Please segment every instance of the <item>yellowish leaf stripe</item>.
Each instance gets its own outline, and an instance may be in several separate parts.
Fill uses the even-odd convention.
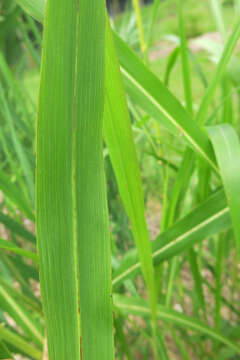
[[[210,337],[215,340],[223,344],[232,349],[237,353],[240,354],[240,347],[229,339],[214,330],[208,326],[202,323],[197,319],[191,318],[174,310],[167,309],[163,306],[158,306],[157,312],[157,316],[159,320],[167,321],[184,327],[198,332]],[[137,299],[122,297],[124,296],[114,295],[114,302],[115,308],[119,311],[140,315],[150,315],[148,308],[144,302]]]

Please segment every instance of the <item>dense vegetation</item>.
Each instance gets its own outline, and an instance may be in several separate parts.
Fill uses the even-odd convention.
[[[0,0],[0,116],[1,120],[0,137],[0,359],[86,360],[107,359],[240,359],[239,286],[240,226],[239,222],[240,200],[240,147],[239,138],[240,92],[239,42],[240,34],[240,1],[203,0],[156,0],[142,8],[139,0],[127,1],[123,10],[119,1],[112,2],[109,18],[103,0],[38,0]]]

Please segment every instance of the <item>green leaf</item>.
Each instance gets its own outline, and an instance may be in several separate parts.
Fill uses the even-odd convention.
[[[240,146],[239,139],[234,129],[228,124],[222,124],[220,125],[212,126],[207,128],[214,148],[219,166],[222,179],[228,202],[231,216],[233,229],[235,238],[239,256],[240,254],[240,236],[239,217],[240,199],[239,195],[240,173]]]
[[[40,279],[44,311],[46,317],[49,360],[65,360],[71,354],[71,360],[102,358],[108,360],[113,358],[112,298],[110,242],[102,148],[102,138],[104,95],[105,37],[105,4],[103,0],[97,2],[84,0],[78,3],[74,0],[49,0],[47,4],[44,32],[37,137],[37,233],[40,267]]]
[[[32,358],[38,360],[42,360],[42,353],[41,351],[37,349],[27,341],[19,335],[5,328],[4,326],[0,325],[0,339],[6,343],[13,346],[17,349],[22,353],[27,355]]]
[[[37,20],[41,22],[43,22],[44,18],[44,14],[46,3],[46,1],[44,0],[16,0],[17,3],[27,12]]]
[[[120,71],[112,38],[110,26],[107,28],[106,69],[106,93],[104,123],[104,136],[117,180],[119,191],[131,223],[134,238],[138,251],[143,273],[149,292],[152,309],[154,312],[155,302],[155,296],[153,270],[150,239],[145,217],[144,200],[141,178],[133,137],[126,99],[123,88]]]
[[[229,339],[214,330],[208,326],[202,323],[197,319],[191,318],[185,315],[173,310],[168,309],[163,306],[158,306],[157,315],[159,320],[169,322],[182,327],[196,331],[219,342],[235,351],[235,353],[240,354],[240,347]],[[121,311],[127,313],[144,316],[149,316],[149,310],[146,304],[142,299],[138,299],[132,298],[116,295],[114,295],[114,304],[117,311]]]
[[[140,105],[148,114],[157,119],[170,131],[179,136],[182,134],[189,145],[209,163],[211,167],[218,171],[215,163],[215,159],[207,136],[203,130],[193,121],[178,101],[165,87],[160,81],[141,61],[116,33],[114,39],[121,68],[127,90],[134,101]],[[35,10],[29,6],[29,0],[16,0],[31,14],[36,16],[37,8],[32,4]],[[44,6],[42,6],[40,11],[44,12]],[[42,12],[38,19],[41,21]],[[43,0],[40,0],[42,5]]]
[[[43,328],[40,324],[36,322],[31,313],[30,313],[12,297],[11,293],[9,293],[7,289],[1,282],[0,287],[0,300],[1,308],[11,316],[21,328],[30,338],[37,346],[37,347],[41,349],[43,344]]]
[[[13,359],[12,355],[11,354],[8,349],[2,341],[0,341],[0,359]]]
[[[37,259],[37,255],[31,252],[18,247],[13,243],[10,242],[6,240],[0,239],[0,248],[2,249],[9,250],[9,251],[27,258],[35,261],[36,263]]]
[[[138,104],[150,115],[155,118],[170,131],[178,136],[183,135],[183,137],[190,146],[195,151],[205,159],[209,163],[211,167],[217,171],[215,160],[208,138],[205,132],[196,124],[178,101],[161,82],[141,61],[117,34],[115,34],[114,39],[126,89],[132,99]]]
[[[229,211],[223,191],[219,191],[198,207],[163,233],[158,236],[152,245],[152,253],[154,264],[158,264],[173,257],[190,248],[195,244],[215,234],[227,229],[231,226]],[[122,261],[118,269],[113,274],[113,284],[115,287],[120,284],[124,280],[139,273],[140,267],[136,252],[132,250]]]
[[[211,103],[216,89],[223,75],[230,60],[240,35],[240,19],[236,24],[231,34],[230,34],[220,60],[213,78],[207,89],[203,99],[201,102],[198,112],[196,116],[196,120],[198,124],[203,124],[207,119],[207,114],[209,106]]]
[[[34,215],[31,206],[30,206],[28,201],[16,185],[11,182],[11,178],[5,174],[6,173],[0,171],[0,188],[4,195],[10,199],[17,207],[20,210],[31,220],[34,220]]]
[[[7,215],[1,212],[0,213],[0,223],[4,225],[8,230],[17,235],[33,243],[35,243],[36,239],[33,233],[29,231],[20,223],[16,221]]]

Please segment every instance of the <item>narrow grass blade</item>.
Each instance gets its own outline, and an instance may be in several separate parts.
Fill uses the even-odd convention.
[[[40,301],[34,296],[29,296],[25,294],[19,290],[16,289],[13,284],[9,283],[4,277],[4,275],[0,276],[0,283],[7,291],[11,296],[11,297],[15,299],[19,305],[22,304],[25,308],[31,310],[29,311],[34,311],[40,314],[42,314],[42,309]]]
[[[4,225],[8,230],[17,235],[33,243],[35,243],[36,239],[33,233],[27,230],[24,226],[7,215],[3,213],[0,210],[0,223]]]
[[[234,129],[228,124],[224,124],[220,125],[212,126],[207,128],[215,151],[220,170],[221,175],[227,198],[229,205],[232,222],[238,253],[240,256],[240,236],[239,217],[240,199],[239,195],[240,173],[240,143],[237,135]]]
[[[34,359],[38,360],[42,360],[42,353],[40,350],[36,348],[27,341],[21,336],[0,325],[0,339],[5,342],[5,343],[13,346],[17,349],[18,349],[20,353],[24,354]]]
[[[34,203],[34,187],[33,170],[31,167],[25,152],[20,141],[19,142],[18,136],[16,130],[14,126],[14,122],[9,108],[7,100],[4,93],[4,89],[0,83],[0,102],[3,108],[6,122],[7,122],[11,135],[12,141],[15,151],[16,154],[22,167],[26,183],[27,183],[27,187],[32,203]]]
[[[46,4],[46,0],[16,0],[16,1],[23,9],[37,20],[41,22],[43,22],[44,18],[44,13]]]
[[[13,359],[13,356],[12,355],[6,346],[1,340],[0,343],[0,358],[1,360],[8,359]]]
[[[24,309],[24,307],[17,303],[17,302],[11,295],[4,286],[3,284],[0,284],[0,299],[1,309],[8,313],[16,322],[37,346],[40,350],[42,347],[44,338],[43,335],[43,329],[41,325],[35,321],[30,313]]]
[[[233,53],[235,47],[239,38],[240,34],[240,20],[238,20],[232,32],[229,37],[225,47],[213,78],[207,89],[196,116],[196,120],[198,124],[203,124],[207,119],[207,114],[209,106],[211,103],[216,89],[220,82]]]
[[[194,210],[188,215],[176,223],[165,232],[159,235],[153,243],[152,248],[152,253],[154,264],[158,264],[161,262],[171,258],[190,248],[195,244],[208,237],[227,229],[231,227],[231,223],[229,211],[223,191],[219,191],[205,202]],[[118,269],[113,274],[113,285],[116,286],[120,284],[125,279],[135,275],[140,272],[140,264],[136,252],[132,251],[122,261]]]
[[[28,201],[23,195],[17,187],[18,186],[14,185],[11,181],[11,178],[4,173],[4,172],[0,171],[0,188],[4,195],[12,201],[14,205],[16,205],[18,209],[22,211],[30,220],[34,220],[34,215],[31,207]]]
[[[141,13],[140,1],[138,0],[132,0],[133,4],[134,10],[136,17],[137,26],[139,34],[139,38],[141,47],[142,54],[145,56],[146,56],[147,44],[146,46],[145,40],[143,26],[142,18]]]
[[[226,30],[224,21],[222,12],[222,8],[221,1],[219,0],[210,0],[213,15],[215,19],[215,20],[218,30],[221,34],[223,38],[224,39],[226,35]]]
[[[144,198],[141,179],[131,127],[131,123],[129,115],[120,72],[111,32],[110,26],[107,27],[106,48],[106,94],[105,103],[104,134],[105,140],[108,147],[111,160],[117,180],[120,194],[131,223],[134,238],[138,251],[142,269],[149,293],[149,298],[153,322],[155,321],[156,301],[154,279],[152,258],[151,253],[150,236],[147,228],[144,205]]]
[[[36,262],[37,262],[37,255],[29,251],[23,249],[17,246],[15,246],[17,245],[6,240],[0,239],[0,248],[3,249],[7,250],[14,253],[22,256],[32,260]]]
[[[212,152],[211,147],[206,135],[191,118],[178,101],[165,87],[155,75],[150,71],[124,42],[115,34],[114,38],[117,52],[121,67],[121,70],[124,78],[127,91],[132,99],[144,109],[148,114],[157,119],[170,131],[179,136],[182,134],[184,138],[191,147],[209,163],[211,167],[217,170],[214,157]]]
[[[183,2],[182,0],[178,0],[178,13],[179,29],[181,44],[180,49],[181,53],[182,65],[182,69],[184,88],[185,98],[186,104],[186,108],[190,115],[194,114],[193,113],[192,94],[191,84],[191,80],[189,64],[188,50],[186,37],[184,24],[183,13]]]
[[[176,311],[170,310],[163,306],[158,306],[157,315],[160,320],[169,322],[182,327],[196,331],[219,342],[232,349],[238,354],[240,354],[240,347],[229,339],[221,334],[217,332],[213,329],[202,323],[197,319],[191,318]],[[140,299],[129,298],[117,295],[114,295],[114,304],[118,311],[122,311],[126,313],[131,313],[136,315],[149,316],[149,310],[144,302]]]
[[[64,360],[71,355],[72,360],[80,360],[80,337],[78,307],[76,244],[74,240],[73,208],[73,192],[72,179],[73,167],[72,163],[73,149],[74,90],[75,86],[76,32],[78,10],[76,1],[48,0],[47,5],[44,30],[40,87],[37,133],[36,207],[37,238],[40,268],[40,277],[41,291],[47,331],[49,360]]]
[[[167,87],[169,86],[170,76],[173,69],[177,61],[178,57],[180,53],[180,48],[178,47],[176,47],[169,56],[168,59],[164,76],[163,84]]]
[[[126,100],[124,93],[121,76],[111,35],[110,28],[107,28],[107,48],[106,67],[108,70],[106,74],[106,95],[105,108],[104,131],[105,140],[108,147],[115,174],[117,178],[118,185],[121,197],[131,222],[133,233],[140,259],[144,276],[149,290],[152,304],[153,306],[155,297],[153,275],[153,267],[152,263],[150,238],[146,223],[144,205],[144,199],[140,173],[137,158]],[[125,152],[120,150],[125,148]]]

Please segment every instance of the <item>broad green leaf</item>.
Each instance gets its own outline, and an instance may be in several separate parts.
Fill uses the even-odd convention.
[[[7,344],[14,346],[14,348],[18,349],[20,353],[26,354],[28,356],[34,359],[38,360],[42,360],[42,352],[38,349],[36,348],[27,341],[21,336],[11,331],[0,324],[0,339],[3,341]]]
[[[229,206],[236,243],[239,256],[240,254],[240,233],[239,220],[240,198],[239,194],[240,174],[240,146],[239,139],[234,129],[228,124],[223,124],[219,125],[213,126],[207,128],[215,151],[217,160],[219,165],[221,175]]]
[[[77,10],[75,1],[60,1],[50,0],[47,4],[43,42],[37,132],[37,160],[36,183],[36,214],[37,236],[40,270],[40,279],[43,307],[45,315],[48,345],[49,360],[64,360],[71,354],[71,360],[80,360],[80,334],[78,308],[79,304],[77,285],[76,237],[74,233],[73,212],[74,207],[72,182],[73,176],[73,166],[72,161],[73,149],[74,103],[76,42]]]
[[[106,14],[105,5],[105,0],[85,0],[79,2],[79,23],[76,71],[75,116],[75,141],[74,146],[76,166],[74,170],[76,198],[75,204],[76,210],[76,218],[78,257],[78,269],[80,300],[81,342],[81,355],[83,359],[95,359],[99,358],[110,360],[114,358],[113,332],[111,257],[109,224],[108,215],[103,153],[103,123],[105,88],[105,32],[106,28],[105,21]]]
[[[219,191],[198,207],[163,233],[158,236],[152,245],[152,255],[155,265],[171,258],[190,248],[195,244],[215,234],[227,229],[231,226],[229,211],[223,191]],[[140,269],[140,264],[137,256],[136,251],[132,251],[122,261],[119,267],[113,274],[113,284],[115,287],[121,283],[124,280],[139,273]]]
[[[200,333],[217,341],[234,350],[236,354],[240,354],[240,347],[229,339],[208,326],[202,323],[197,319],[191,318],[174,310],[170,310],[163,306],[158,306],[157,315],[160,320],[168,322]],[[118,295],[114,295],[114,304],[116,309],[121,312],[144,316],[149,316],[149,310],[146,304],[142,299],[138,299],[126,297]]]
[[[45,20],[39,104],[37,139],[37,232],[40,266],[40,281],[47,328],[49,360],[65,360],[71,354],[71,360],[102,358],[107,360],[113,359],[113,345],[110,246],[109,230],[102,148],[102,136],[104,93],[105,39],[105,1],[82,1],[77,4],[75,0],[48,0]]]
[[[32,260],[37,261],[37,255],[29,251],[23,249],[17,246],[17,245],[6,240],[0,239],[0,248],[3,249],[7,250],[14,253],[22,256]]]

